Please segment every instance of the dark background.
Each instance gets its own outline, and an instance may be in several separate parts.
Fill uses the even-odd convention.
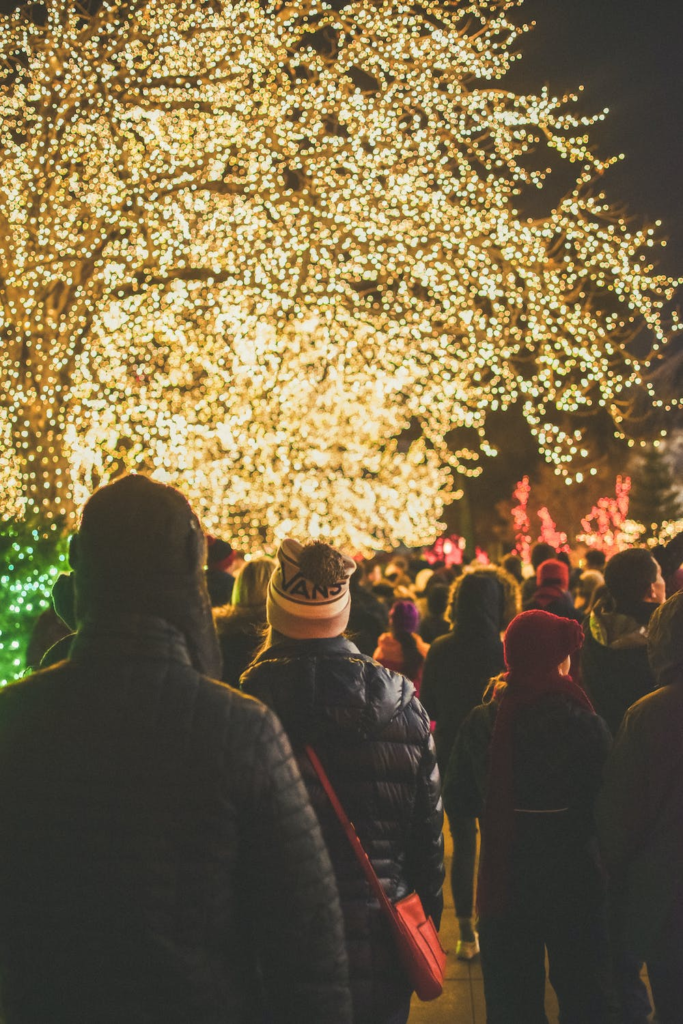
[[[593,127],[591,134],[601,157],[623,153],[625,158],[607,173],[604,184],[608,198],[619,204],[624,202],[637,223],[663,222],[660,235],[670,241],[659,257],[662,267],[674,277],[683,276],[683,79],[681,51],[683,40],[683,4],[670,0],[525,0],[514,19],[537,23],[535,29],[523,36],[520,59],[505,80],[516,91],[535,92],[546,83],[556,95],[584,86],[580,109],[593,114],[609,107],[607,118]]]

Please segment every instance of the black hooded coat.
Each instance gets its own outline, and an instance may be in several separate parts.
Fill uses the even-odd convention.
[[[435,741],[441,776],[445,776],[452,748],[460,726],[471,710],[480,703],[489,679],[504,670],[503,646],[500,637],[504,600],[501,585],[493,574],[481,574],[473,573],[463,579],[457,594],[456,623],[452,631],[436,639],[431,646],[424,666],[421,690],[421,701],[432,719],[436,722]]]
[[[203,575],[204,542],[198,522],[179,493],[134,476],[103,489],[89,501],[74,551],[78,628],[68,659],[0,693],[0,979],[4,1024],[245,1024],[312,1021],[351,1024],[351,1008],[341,914],[330,860],[287,740],[275,716],[261,704],[210,678],[221,665]]]
[[[439,778],[427,715],[415,696],[414,686],[408,679],[377,664],[343,637],[331,639],[282,640],[263,652],[242,678],[242,688],[275,710],[287,731],[327,844],[337,879],[344,918],[354,1007],[354,1024],[380,1024],[402,1008],[411,993],[397,959],[393,941],[347,839],[302,747],[309,743],[316,751],[389,897],[394,901],[416,890],[428,914],[439,924],[442,908],[443,859],[442,814]]]

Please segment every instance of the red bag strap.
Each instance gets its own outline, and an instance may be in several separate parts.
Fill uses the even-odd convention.
[[[368,856],[361,843],[354,826],[346,814],[315,751],[311,746],[307,745],[305,751],[317,775],[344,830],[361,867],[374,893],[383,907],[393,914],[393,906],[384,891]]]

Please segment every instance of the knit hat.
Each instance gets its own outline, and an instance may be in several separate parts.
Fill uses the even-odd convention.
[[[515,830],[515,761],[513,740],[516,716],[519,709],[532,705],[548,695],[561,695],[591,713],[593,709],[583,689],[558,670],[563,661],[581,645],[584,633],[577,622],[540,610],[529,610],[518,615],[509,626],[504,639],[504,656],[509,670],[506,677],[507,686],[501,698],[489,752],[489,783],[482,821],[482,842],[479,873],[478,906],[481,917],[497,916],[507,909],[510,885],[511,861]]]
[[[177,490],[139,475],[128,475],[96,491],[85,505],[78,534],[72,538],[69,556],[75,575],[76,613],[79,630],[86,622],[108,620],[114,617],[131,614],[161,618],[177,628],[185,637],[194,667],[213,678],[220,678],[221,662],[204,576],[206,545],[200,524],[184,496]]]
[[[219,538],[210,535],[206,535],[207,549],[207,565],[209,569],[221,571],[227,571],[234,560],[234,552],[232,546],[227,542]]]
[[[683,681],[683,592],[678,592],[657,608],[650,619],[648,633],[648,656],[651,667],[661,685],[666,685],[676,681],[676,676]]]
[[[278,564],[269,582],[267,600],[267,616],[270,626],[281,634],[296,639],[329,638],[339,636],[347,627],[350,610],[349,580],[356,568],[355,562],[327,544],[317,541],[303,546],[295,540],[288,538],[281,543],[277,553]]]
[[[419,622],[419,612],[414,602],[410,600],[398,600],[393,605],[390,611],[389,617],[390,625],[395,632],[414,633],[417,629]]]
[[[541,610],[531,610],[522,613],[516,617],[507,629],[504,640],[504,656],[509,672],[508,684],[517,678],[532,680],[552,672],[570,655],[582,645],[584,633],[578,622]]]
[[[541,587],[551,585],[556,585],[564,591],[568,590],[569,582],[569,569],[565,562],[558,559],[548,559],[540,564],[537,570],[536,576],[537,586]]]

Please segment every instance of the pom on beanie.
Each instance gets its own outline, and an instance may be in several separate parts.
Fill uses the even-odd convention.
[[[564,660],[582,645],[584,636],[581,626],[575,621],[540,610],[532,610],[520,613],[512,622],[506,632],[504,640],[504,655],[506,664],[510,672],[518,676],[536,677],[557,668]]]
[[[328,638],[340,635],[347,626],[350,609],[349,580],[356,568],[355,562],[327,544],[317,541],[304,546],[288,537],[280,546],[277,553],[277,566],[269,582],[267,602],[267,617],[271,627],[286,636],[297,639]]]

